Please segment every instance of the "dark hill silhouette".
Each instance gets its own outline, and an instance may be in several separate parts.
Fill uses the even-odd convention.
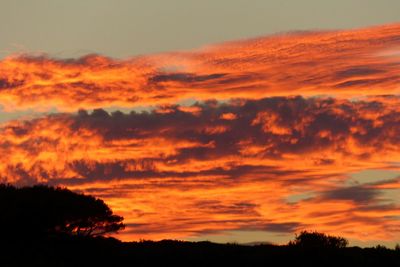
[[[123,228],[122,218],[114,214],[103,201],[90,196],[74,193],[66,189],[39,186],[18,188],[7,185],[1,185],[0,193],[0,266],[166,266],[364,266],[389,266],[400,267],[400,249],[388,249],[382,246],[370,248],[347,247],[348,242],[345,238],[330,236],[322,233],[302,231],[287,245],[262,244],[253,246],[234,244],[219,244],[208,242],[187,242],[174,240],[130,242],[122,242],[114,238],[107,237],[103,235]]]

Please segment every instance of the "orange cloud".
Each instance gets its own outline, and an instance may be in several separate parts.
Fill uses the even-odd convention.
[[[377,96],[360,100],[352,100],[328,98],[277,97],[254,100],[235,100],[225,103],[210,101],[183,108],[176,105],[163,106],[151,112],[108,113],[100,109],[91,112],[81,111],[77,114],[56,114],[26,121],[15,121],[4,124],[0,131],[0,155],[8,155],[0,160],[0,180],[17,184],[45,183],[63,185],[104,198],[117,212],[125,217],[129,227],[122,235],[123,239],[186,237],[229,230],[245,230],[281,232],[292,232],[303,228],[314,229],[364,240],[372,239],[391,240],[400,237],[399,204],[397,199],[383,196],[387,192],[398,189],[398,179],[358,185],[347,185],[348,174],[366,169],[397,168],[395,163],[400,161],[399,147],[400,143],[400,99],[396,96]],[[305,194],[303,199],[292,201],[293,195]]]
[[[307,96],[318,95],[334,95],[338,97],[357,97],[361,95],[398,94],[400,81],[399,71],[400,24],[345,31],[311,32],[285,34],[217,45],[190,52],[178,52],[138,57],[127,60],[116,60],[94,55],[88,56],[78,59],[52,59],[47,57],[13,56],[3,59],[0,63],[0,103],[8,110],[26,109],[30,108],[45,110],[55,107],[65,111],[74,111],[80,108],[93,108],[117,106],[127,107],[168,104],[190,98],[201,99],[209,99],[248,98],[257,99],[274,96],[299,95]]]

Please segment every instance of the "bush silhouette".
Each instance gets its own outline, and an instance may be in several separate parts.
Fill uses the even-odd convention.
[[[104,235],[124,228],[123,218],[114,214],[108,206],[101,200],[91,196],[75,193],[67,189],[44,186],[38,186],[17,188],[13,186],[4,184],[0,186],[0,233],[3,238],[9,237],[13,238],[38,236],[61,235],[93,236]]]
[[[290,242],[289,245],[300,246],[298,247],[309,248],[343,248],[347,247],[348,243],[348,240],[342,237],[326,235],[327,234],[316,232],[317,231],[310,232],[306,231],[302,231],[300,234],[296,235],[295,240]]]

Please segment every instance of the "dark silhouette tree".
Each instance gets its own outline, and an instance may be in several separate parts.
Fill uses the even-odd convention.
[[[348,240],[342,237],[337,236],[333,236],[321,233],[315,231],[311,232],[303,231],[299,233],[301,234],[296,234],[295,240],[289,242],[289,245],[292,245],[305,248],[345,248],[348,244]]]
[[[123,218],[113,214],[112,210],[100,199],[87,195],[75,193],[65,188],[57,188],[46,186],[38,186],[18,188],[10,185],[2,185],[0,187],[0,237],[16,237],[39,236],[62,235],[92,236],[104,235],[110,233],[115,232],[124,228]]]

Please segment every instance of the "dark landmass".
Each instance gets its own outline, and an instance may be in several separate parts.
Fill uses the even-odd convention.
[[[0,267],[15,266],[45,267],[82,266],[226,266],[348,266],[356,267],[381,266],[391,266],[400,267],[400,246],[390,250],[382,246],[370,248],[348,247],[347,239],[313,231],[303,231],[295,236],[294,240],[283,246],[267,244],[242,245],[236,244],[219,244],[208,242],[190,242],[167,240],[156,242],[149,241],[135,242],[123,242],[107,236],[124,228],[123,218],[117,215],[101,200],[89,195],[75,193],[65,188],[56,188],[42,185],[30,187],[16,187],[9,185],[0,185]]]
[[[388,249],[381,246],[370,248],[349,247],[343,248],[308,248],[292,245],[277,246],[273,245],[257,245],[253,246],[233,244],[219,244],[208,242],[190,242],[167,240],[156,242],[149,241],[135,242],[122,242],[116,239],[100,237],[91,238],[85,237],[58,236],[44,240],[18,241],[1,242],[1,266],[145,266],[361,266],[400,266],[400,250]]]

